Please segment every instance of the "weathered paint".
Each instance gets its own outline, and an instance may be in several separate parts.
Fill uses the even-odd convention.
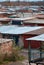
[[[36,36],[37,35],[25,34],[21,36],[23,36],[24,46],[24,48],[28,48],[29,45],[28,40],[25,39],[28,38]],[[36,45],[36,41],[31,41],[31,46],[34,48],[36,48],[40,46],[40,42],[37,42],[38,44],[37,43]]]

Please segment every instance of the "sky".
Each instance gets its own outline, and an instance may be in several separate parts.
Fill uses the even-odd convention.
[[[19,0],[19,1],[43,1],[43,0]],[[0,2],[6,1],[6,0],[0,0]],[[18,1],[18,0],[10,0],[10,1]],[[8,1],[8,0],[7,0]]]

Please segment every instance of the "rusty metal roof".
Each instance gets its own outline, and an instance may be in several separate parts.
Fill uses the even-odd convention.
[[[32,31],[29,32],[24,34],[30,34],[35,35],[44,34],[44,28],[42,28]]]

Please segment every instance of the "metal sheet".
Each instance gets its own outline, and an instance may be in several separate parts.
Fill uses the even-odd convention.
[[[41,34],[41,35],[30,38],[25,39],[27,40],[33,40],[40,41],[44,41],[44,34]]]
[[[27,26],[29,27],[25,26],[23,27],[11,26],[0,26],[0,33],[9,34],[22,34],[35,30],[42,28],[43,27],[31,27]]]

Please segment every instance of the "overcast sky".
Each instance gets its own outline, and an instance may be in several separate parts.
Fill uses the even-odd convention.
[[[43,1],[43,0],[19,0],[19,1]],[[18,1],[18,0],[10,0],[10,1]],[[1,3],[2,1],[6,1],[6,0],[0,0]],[[8,0],[7,0],[8,1]]]

